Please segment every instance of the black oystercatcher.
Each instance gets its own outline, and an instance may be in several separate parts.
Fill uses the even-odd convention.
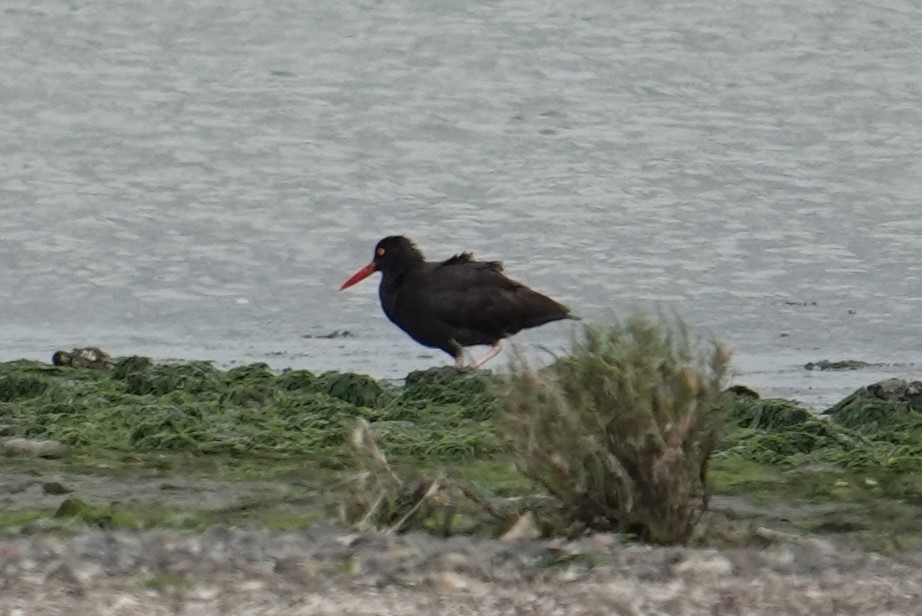
[[[413,242],[402,236],[390,236],[381,240],[375,248],[373,261],[358,271],[339,288],[344,290],[379,270],[382,274],[379,295],[386,316],[420,344],[440,349],[454,357],[457,366],[463,366],[462,348],[474,345],[491,345],[491,349],[472,366],[478,368],[501,351],[501,339],[523,330],[553,321],[572,317],[568,308],[552,299],[506,277],[501,262],[477,262],[471,253],[461,253],[441,262],[427,262]]]

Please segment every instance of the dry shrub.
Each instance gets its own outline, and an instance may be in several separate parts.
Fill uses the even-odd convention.
[[[340,505],[340,515],[343,522],[359,530],[372,530],[395,533],[423,530],[446,536],[453,534],[475,534],[495,536],[505,533],[524,515],[533,512],[544,514],[550,509],[547,496],[499,498],[471,482],[450,477],[444,472],[434,473],[404,468],[397,472],[376,442],[372,427],[362,418],[354,421],[350,441],[358,472],[351,477],[345,487]]]
[[[540,483],[561,502],[565,517],[588,529],[634,533],[646,541],[663,544],[686,542],[708,501],[707,464],[722,432],[727,411],[721,389],[728,368],[729,354],[721,344],[699,340],[677,319],[654,319],[638,314],[608,326],[584,325],[574,338],[571,354],[536,372],[521,356],[514,360],[504,395],[505,412],[500,424],[521,472]]]
[[[430,513],[437,502],[444,478],[435,479],[420,477],[410,480],[402,478],[394,471],[375,441],[371,428],[364,419],[357,419],[352,430],[352,450],[360,470],[352,480],[347,499],[341,505],[341,516],[345,522],[361,530],[373,529],[397,532],[420,526],[420,521]]]

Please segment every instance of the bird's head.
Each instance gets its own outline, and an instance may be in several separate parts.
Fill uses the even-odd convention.
[[[357,283],[366,278],[376,271],[380,271],[385,274],[400,272],[418,265],[424,262],[424,258],[421,252],[412,241],[403,236],[388,236],[378,242],[374,250],[372,262],[360,269],[340,287],[341,291]]]

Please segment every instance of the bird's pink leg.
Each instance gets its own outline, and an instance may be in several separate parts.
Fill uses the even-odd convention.
[[[458,354],[455,359],[455,367],[459,369],[463,368],[466,360],[473,368],[475,362],[472,356],[468,351],[468,350],[462,347],[458,347]]]
[[[493,345],[489,351],[472,365],[473,368],[478,368],[494,357],[501,352],[502,348],[501,342],[497,342],[497,343]]]

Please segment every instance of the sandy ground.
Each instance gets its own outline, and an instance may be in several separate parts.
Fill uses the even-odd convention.
[[[630,546],[607,534],[573,542],[551,541],[508,542],[462,538],[438,539],[421,533],[402,536],[349,534],[330,526],[320,525],[302,533],[216,528],[196,535],[162,531],[137,533],[90,531],[73,536],[9,536],[0,540],[0,612],[3,616],[62,615],[77,612],[100,615],[167,614],[381,615],[438,614],[442,616],[485,614],[586,615],[798,614],[815,615],[921,614],[922,606],[922,553],[913,553],[891,558],[845,550],[817,539],[769,548],[724,551]]]
[[[311,490],[299,482],[278,480],[266,481],[232,481],[199,477],[165,476],[161,473],[151,469],[137,469],[116,474],[89,470],[48,469],[47,465],[38,464],[19,468],[5,466],[0,473],[0,511],[15,511],[45,509],[55,509],[67,498],[73,496],[94,504],[119,504],[136,507],[153,506],[183,510],[218,511],[251,502],[272,502],[296,494],[306,497],[313,495]]]

